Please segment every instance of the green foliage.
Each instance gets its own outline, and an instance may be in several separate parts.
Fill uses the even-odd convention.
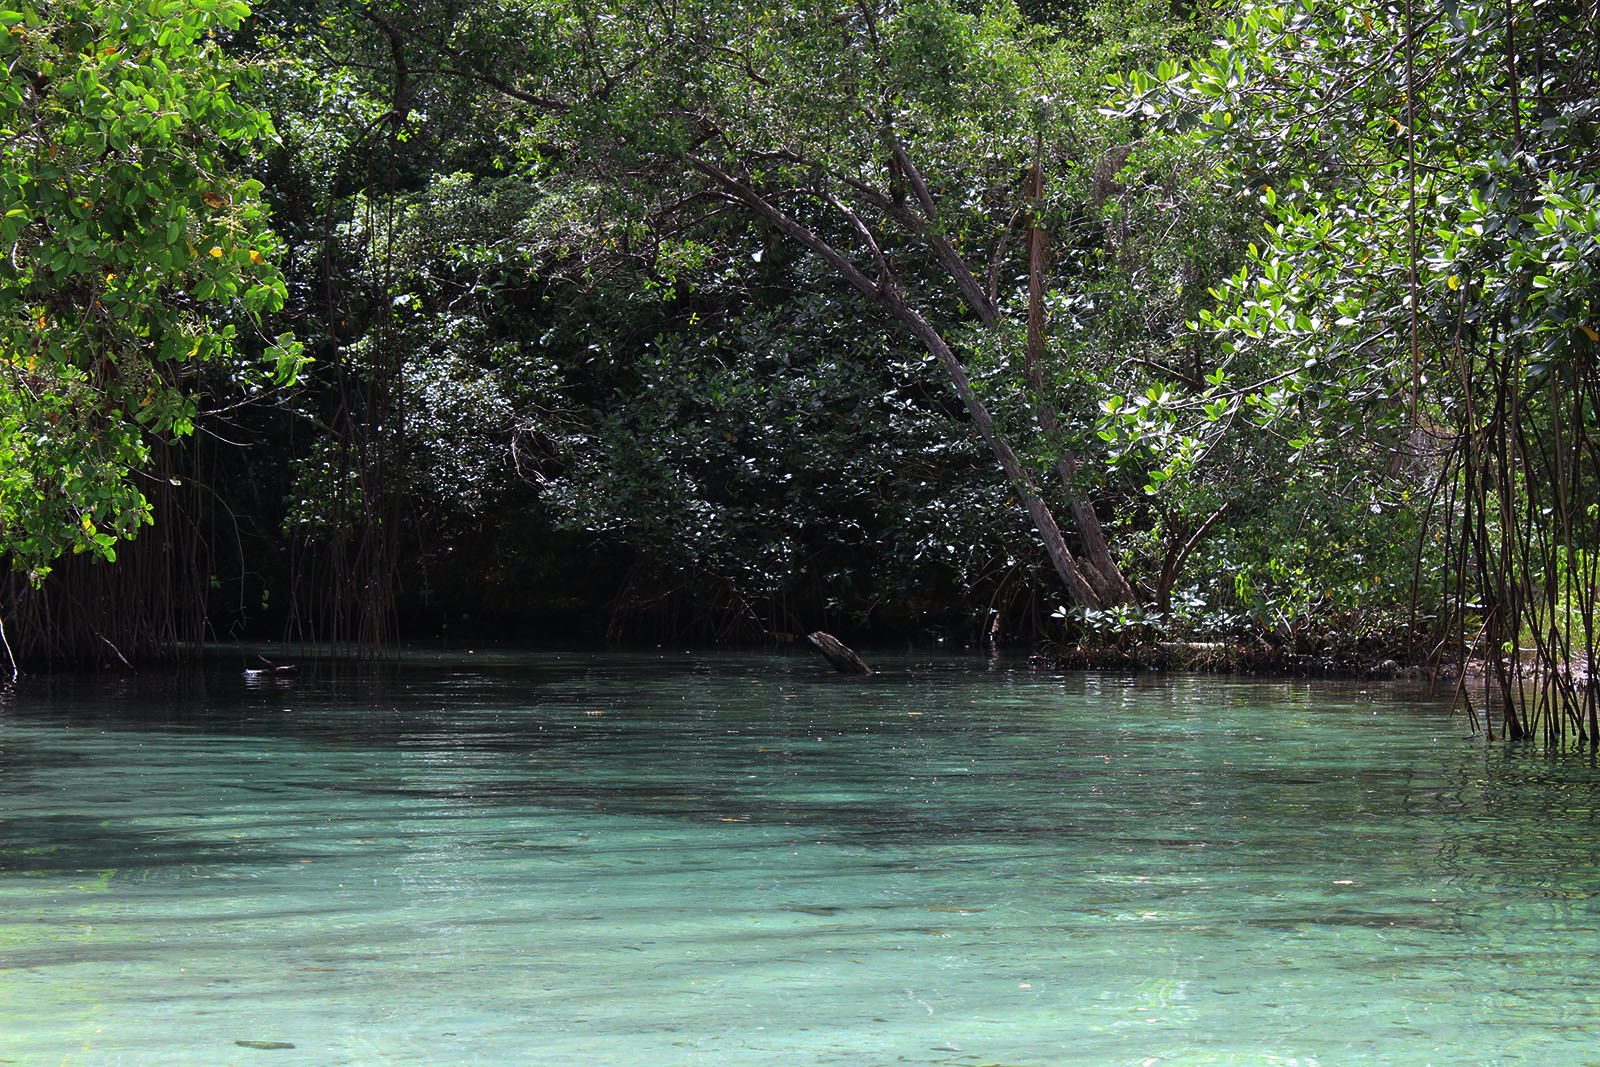
[[[701,2],[675,8],[512,1],[462,5],[320,5],[278,12],[271,98],[288,133],[279,190],[297,261],[319,272],[297,305],[322,362],[304,411],[340,440],[299,445],[289,527],[329,538],[335,521],[380,521],[367,496],[378,483],[402,495],[420,556],[437,560],[499,511],[550,520],[569,535],[620,547],[651,566],[660,589],[697,574],[758,600],[811,581],[838,590],[924,588],[942,581],[967,589],[993,564],[1030,569],[1012,494],[984,470],[925,364],[904,357],[880,310],[838,282],[845,269],[884,281],[960,347],[977,385],[1042,484],[1063,451],[1078,456],[1076,480],[1058,494],[1094,498],[1129,570],[1183,627],[1300,625],[1395,594],[1394,546],[1409,528],[1369,520],[1407,511],[1359,479],[1388,462],[1381,423],[1341,408],[1343,383],[1319,362],[1184,329],[1203,320],[1264,220],[1283,225],[1266,193],[1219,195],[1213,159],[1186,139],[1149,136],[1150,98],[1114,116],[1099,109],[1103,79],[1186,46],[1195,26],[1170,19],[1164,5],[1094,6],[1053,26],[1031,22],[1014,8],[922,2],[845,9]],[[1034,221],[1050,235],[1048,334],[1038,396],[1021,364],[1029,282],[1023,235]],[[782,207],[792,228],[728,212],[755,196]],[[1037,158],[1051,181],[1040,202],[1024,206],[1020,176]],[[956,289],[953,263],[994,294],[992,310]],[[1060,428],[1045,433],[1035,408],[1041,394],[1061,413]],[[370,405],[359,433],[335,425],[358,404]],[[351,468],[376,456],[395,465],[381,478]],[[899,155],[924,163],[922,189]],[[1273,266],[1279,287],[1306,284]]]
[[[1569,617],[1587,547],[1600,541],[1591,505],[1600,489],[1592,436],[1599,331],[1600,115],[1595,106],[1600,66],[1593,12],[1561,4],[1453,2],[1436,10],[1329,7],[1300,1],[1285,5],[1244,5],[1211,53],[1182,69],[1175,65],[1125,79],[1121,113],[1155,118],[1210,153],[1236,195],[1254,202],[1266,217],[1238,271],[1216,289],[1218,307],[1195,318],[1222,346],[1221,372],[1256,429],[1283,439],[1301,476],[1323,474],[1325,491],[1395,514],[1392,542],[1411,541],[1413,554],[1363,553],[1390,562],[1364,584],[1401,590],[1396,572],[1409,561],[1425,614],[1443,601],[1451,627],[1440,634],[1460,655],[1492,655],[1505,685],[1521,667],[1500,657],[1523,630],[1519,619]],[[1565,687],[1568,712],[1578,705],[1564,634],[1536,634],[1540,661]],[[1505,728],[1515,737],[1525,729],[1508,702]],[[1580,736],[1598,726],[1592,698]],[[1361,588],[1352,573],[1338,587]]]
[[[1309,389],[1369,408],[1406,398],[1421,384],[1408,333],[1415,311],[1419,357],[1437,367],[1454,344],[1495,337],[1493,344],[1531,356],[1527,369],[1593,358],[1600,311],[1594,304],[1597,206],[1593,43],[1577,19],[1540,5],[1459,4],[1419,21],[1412,34],[1398,14],[1300,4],[1246,7],[1227,28],[1225,42],[1187,71],[1131,78],[1130,110],[1164,114],[1178,126],[1192,126],[1235,174],[1248,181],[1270,219],[1251,248],[1250,262],[1220,291],[1222,310],[1201,320],[1232,339],[1232,350],[1267,345],[1294,352],[1300,364],[1277,381],[1281,396],[1257,393],[1257,405],[1266,416],[1298,403]],[[1538,50],[1517,66],[1517,35]],[[1416,96],[1407,96],[1407,48]],[[1444,384],[1446,408],[1459,401]]]
[[[250,325],[283,302],[286,285],[271,261],[279,251],[260,204],[261,183],[237,175],[234,154],[272,132],[264,116],[234,100],[234,90],[251,72],[221,55],[215,38],[236,28],[249,9],[235,0],[34,0],[21,11],[0,11],[0,62],[9,72],[0,89],[0,276],[0,538],[14,565],[40,582],[60,552],[88,552],[112,560],[116,545],[148,520],[146,502],[131,477],[146,458],[148,435],[187,434],[196,415],[196,398],[188,385],[199,367],[233,360],[236,348],[264,351],[267,376],[288,382],[300,366],[298,349],[286,334],[273,342],[242,342],[231,319]]]
[[[751,233],[686,157],[698,152],[779,196],[828,238],[855,239],[828,199],[851,195],[849,181],[892,182],[886,120],[920,136],[923,120],[941,127],[917,150],[940,151],[952,166],[937,178],[943,227],[962,227],[978,269],[1017,208],[1014,167],[1033,137],[1009,118],[1033,113],[1019,86],[1041,86],[1038,55],[1061,50],[1003,5],[979,17],[945,4],[918,4],[840,19],[829,9],[748,10],[739,4],[699,3],[665,16],[650,4],[510,3],[280,6],[256,36],[276,53],[265,95],[286,138],[275,168],[279,224],[304,270],[291,298],[299,332],[317,353],[319,369],[303,395],[304,426],[323,424],[339,441],[325,448],[298,437],[297,479],[287,487],[289,529],[330,542],[339,521],[376,522],[374,487],[400,493],[423,556],[438,559],[496,508],[518,508],[533,488],[572,528],[659,562],[661,575],[714,567],[756,594],[788,583],[756,532],[731,539],[737,550],[710,561],[659,500],[641,509],[632,486],[647,478],[654,438],[695,437],[668,414],[649,414],[638,391],[651,381],[663,396],[702,386],[712,375],[675,385],[665,375],[694,368],[676,356],[660,366],[656,338],[696,338],[718,321],[717,354],[741,382],[788,373],[787,391],[853,396],[843,425],[807,424],[820,443],[810,462],[837,495],[839,468],[876,483],[834,440],[874,445],[869,388],[908,389],[925,366],[883,367],[882,319],[854,293],[789,272],[795,251],[778,231]],[[907,284],[955,310],[914,243],[899,235],[892,255]],[[816,523],[801,498],[757,502],[755,482],[742,490],[752,509],[776,529]],[[842,331],[853,355],[837,376],[810,373],[819,356],[796,345],[831,345]],[[968,443],[935,389],[929,426]],[[952,556],[958,538],[943,534],[904,554]],[[789,339],[773,308],[809,307]],[[676,456],[686,470],[721,461],[707,449]],[[873,510],[869,525],[892,532],[896,502]],[[729,425],[755,417],[731,401],[718,406]],[[768,358],[775,344],[793,353],[786,372]],[[887,433],[889,456],[908,449],[899,428]],[[749,167],[751,155],[777,143],[788,146]],[[756,403],[757,393],[730,386],[729,396]],[[516,47],[506,47],[505,25],[518,26]]]
[[[751,605],[769,605],[810,587],[824,590],[833,611],[863,616],[875,600],[894,603],[929,595],[959,600],[1016,530],[992,528],[1002,502],[983,484],[981,456],[924,383],[920,361],[886,352],[872,327],[840,317],[841,304],[821,291],[792,297],[780,305],[706,319],[694,311],[654,339],[630,369],[623,391],[604,398],[543,493],[566,525],[632,547],[659,577],[691,578],[734,590]]]

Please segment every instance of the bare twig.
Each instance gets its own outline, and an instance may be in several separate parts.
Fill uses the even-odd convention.
[[[115,645],[101,633],[95,631],[94,636],[110,648],[120,661],[127,667],[130,672],[136,672],[133,666]]]

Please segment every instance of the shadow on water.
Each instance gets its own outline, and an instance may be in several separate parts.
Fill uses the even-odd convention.
[[[176,878],[207,868],[230,865],[282,865],[305,859],[306,852],[264,848],[255,843],[220,844],[211,838],[185,838],[168,832],[145,832],[119,821],[56,814],[46,817],[0,815],[0,874],[27,875],[90,873],[112,878],[133,871]]]

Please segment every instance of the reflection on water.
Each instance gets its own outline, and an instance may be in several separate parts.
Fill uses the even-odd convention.
[[[251,677],[223,669],[182,679],[31,680],[0,697],[0,1061],[59,1064],[877,1064],[1600,1063],[1600,818],[1600,774],[1585,757],[1546,759],[1486,745],[1439,704],[1407,705],[1359,687],[985,669],[979,661],[888,659],[873,679],[828,677],[811,658],[551,654],[412,656],[401,664]]]

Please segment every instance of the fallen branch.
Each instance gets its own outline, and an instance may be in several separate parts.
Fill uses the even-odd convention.
[[[848,674],[869,675],[873,673],[870,667],[852,650],[827,633],[818,631],[808,635],[808,639],[838,672]]]

